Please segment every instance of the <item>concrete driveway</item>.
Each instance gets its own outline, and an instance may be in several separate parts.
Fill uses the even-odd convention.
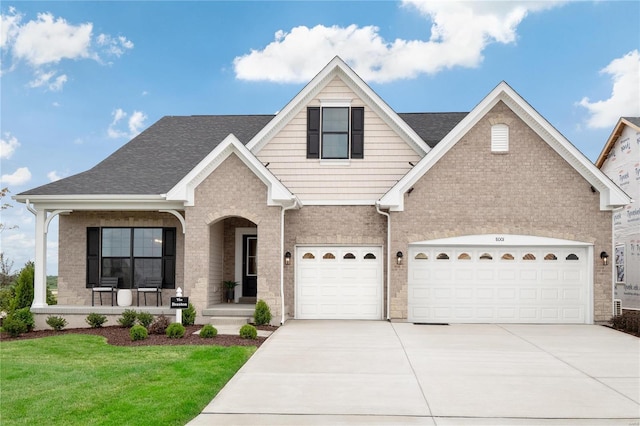
[[[465,325],[435,326],[369,321],[313,321],[291,320],[277,330],[190,425],[233,424],[247,425],[354,424],[461,425],[557,425],[640,425],[640,339],[601,326],[579,325]]]

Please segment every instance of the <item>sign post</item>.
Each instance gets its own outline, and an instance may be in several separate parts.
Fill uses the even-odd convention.
[[[182,297],[182,290],[179,286],[176,291],[176,297],[171,297],[171,301],[170,308],[176,309],[176,323],[182,323],[182,309],[188,308],[189,300],[188,302],[188,297]]]

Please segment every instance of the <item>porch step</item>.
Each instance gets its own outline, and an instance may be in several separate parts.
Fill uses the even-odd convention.
[[[248,317],[224,317],[216,316],[208,319],[210,324],[218,328],[221,326],[235,326],[240,327],[250,322],[254,318]]]
[[[255,304],[239,304],[230,303],[228,304],[219,304],[208,307],[201,312],[204,317],[241,317],[252,318],[254,314],[255,310]]]
[[[255,305],[257,302],[257,298],[255,297],[240,297],[239,300],[239,304],[251,304]]]

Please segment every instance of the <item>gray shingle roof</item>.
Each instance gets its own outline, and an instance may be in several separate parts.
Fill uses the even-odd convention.
[[[167,193],[171,189],[225,138],[232,132],[244,145],[276,116],[273,115],[231,115],[227,116],[165,116],[90,170],[23,192],[18,195],[96,195],[103,194],[154,195]],[[468,113],[410,113],[398,115],[432,148]]]
[[[622,117],[637,126],[640,127],[640,117]]]

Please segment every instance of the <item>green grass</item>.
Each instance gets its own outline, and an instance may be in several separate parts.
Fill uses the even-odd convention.
[[[202,410],[255,351],[256,347],[182,346],[160,346],[118,347],[108,345],[103,337],[71,334],[46,338],[0,343],[0,422],[3,426],[44,424],[51,425],[152,425],[184,424],[199,414]]]

